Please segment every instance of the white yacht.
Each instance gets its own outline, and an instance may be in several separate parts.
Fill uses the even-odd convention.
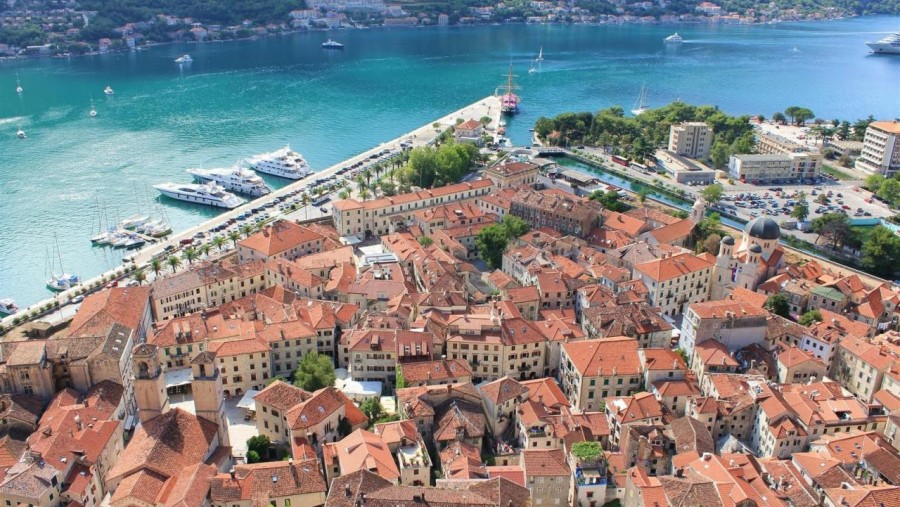
[[[874,53],[887,54],[900,54],[900,32],[893,33],[876,42],[867,42],[866,44]]]
[[[72,288],[80,284],[80,278],[76,275],[65,273],[58,275],[53,275],[46,283],[48,288],[53,291],[64,291]]]
[[[203,204],[218,207],[232,209],[246,202],[245,200],[234,195],[226,191],[220,186],[213,183],[201,184],[187,184],[163,183],[154,186],[160,193],[173,199],[199,204]]]
[[[192,168],[187,170],[195,179],[201,182],[213,182],[221,186],[227,190],[244,194],[254,197],[259,197],[268,194],[270,190],[261,177],[252,171],[243,167],[243,161],[240,161],[231,168],[206,169]]]
[[[186,54],[176,59],[175,60],[176,63],[181,64],[185,63],[189,63],[193,61],[190,55]]]
[[[327,49],[343,49],[344,45],[335,41],[328,39],[327,41],[322,43],[322,48]]]
[[[150,221],[151,220],[149,216],[137,215],[126,219],[122,221],[120,225],[122,228],[131,230],[136,228]]]
[[[12,298],[2,298],[0,301],[0,316],[9,315],[13,315],[17,313],[20,309]]]
[[[683,39],[677,32],[665,38],[664,41],[666,43],[683,43]]]
[[[107,95],[114,95],[115,93],[113,89],[109,86],[107,86],[106,88],[105,86],[104,93]]]
[[[20,128],[19,127],[16,134],[18,138],[23,139],[27,137],[25,131]]]
[[[247,161],[248,165],[255,171],[294,180],[300,179],[308,175],[312,172],[307,163],[299,153],[292,151],[289,145],[284,148],[270,153],[258,155],[252,158]]]

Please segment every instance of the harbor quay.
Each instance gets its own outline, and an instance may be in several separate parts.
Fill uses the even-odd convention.
[[[430,121],[422,126],[331,166],[312,173],[264,196],[249,201],[245,204],[187,229],[174,233],[163,240],[145,247],[123,260],[123,264],[86,280],[78,286],[23,308],[17,314],[0,319],[0,324],[5,328],[11,327],[15,319],[30,316],[33,312],[42,313],[48,307],[59,307],[52,315],[54,319],[64,320],[74,315],[77,309],[72,300],[80,293],[97,283],[97,289],[102,288],[104,282],[124,276],[134,267],[145,267],[151,259],[162,254],[174,252],[171,247],[178,248],[183,240],[193,238],[198,232],[206,232],[252,209],[266,204],[309,185],[316,180],[333,176],[339,170],[357,163],[369,161],[370,157],[385,150],[400,149],[403,142],[410,143],[413,148],[432,144],[440,134],[460,120],[466,121],[472,119],[478,120],[483,117],[491,118],[491,125],[498,125],[501,117],[500,98],[496,96],[488,96],[435,120]],[[270,215],[277,219],[283,214],[274,208]]]

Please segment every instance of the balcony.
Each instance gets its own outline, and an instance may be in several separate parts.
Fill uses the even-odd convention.
[[[580,468],[576,468],[575,473],[575,478],[577,486],[582,487],[607,487],[607,480],[604,474],[600,474],[599,470],[595,469],[590,469],[584,470]]]
[[[542,427],[530,427],[527,432],[527,436],[531,438],[538,438],[547,436],[546,430]]]

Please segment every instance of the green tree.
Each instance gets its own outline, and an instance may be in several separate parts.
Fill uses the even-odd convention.
[[[864,181],[864,188],[872,192],[878,192],[881,188],[882,184],[885,180],[884,176],[880,174],[870,174]]]
[[[233,246],[236,247],[236,243],[241,239],[241,235],[239,231],[237,230],[233,230],[228,233],[228,239],[232,241],[233,242]]]
[[[396,369],[395,380],[395,389],[402,389],[408,386],[407,385],[405,379],[402,373],[402,368],[399,364]]]
[[[428,236],[422,236],[418,238],[418,240],[419,244],[424,247],[427,247],[433,244],[433,239]]]
[[[728,145],[722,142],[714,142],[710,150],[710,160],[716,169],[722,169],[728,165],[730,154]]]
[[[254,232],[253,227],[251,224],[246,224],[240,227],[240,231],[244,236],[245,237],[249,237]]]
[[[350,195],[350,193],[346,190],[341,190],[338,195],[340,199],[349,199]]]
[[[776,123],[785,124],[787,119],[784,114],[780,112],[777,112],[773,114],[772,119],[773,123]]]
[[[819,237],[829,242],[833,248],[844,245],[852,245],[854,242],[854,234],[850,226],[848,217],[841,213],[828,213],[812,220],[811,225],[812,231],[819,235]]]
[[[393,182],[389,181],[380,181],[379,184],[380,187],[384,196],[392,196],[396,195],[396,186]]]
[[[721,235],[713,233],[706,237],[706,238],[701,244],[704,251],[713,255],[718,255],[721,239]]]
[[[148,264],[150,268],[154,273],[157,277],[162,269],[163,264],[160,258],[154,257],[150,259]]]
[[[492,122],[492,118],[489,116],[484,116],[480,118],[480,123],[485,126],[486,126]]]
[[[215,236],[212,240],[212,245],[215,246],[220,252],[224,247],[224,246],[227,242],[226,238],[222,236]]]
[[[892,205],[896,205],[900,199],[900,181],[893,178],[889,178],[882,183],[877,193],[877,195]]]
[[[812,310],[803,314],[799,319],[799,323],[804,326],[809,326],[816,322],[823,322],[823,317],[819,311],[820,310]]]
[[[141,269],[139,269],[132,273],[132,279],[133,279],[138,282],[139,285],[142,285],[144,281],[146,281],[147,277],[146,273]]]
[[[836,135],[839,139],[844,140],[849,140],[851,136],[851,124],[847,121],[842,121],[836,129]]]
[[[333,386],[336,379],[334,370],[334,366],[330,357],[326,355],[320,355],[316,352],[310,352],[302,357],[298,364],[298,368],[294,373],[294,385],[307,391],[312,392],[325,387]]]
[[[360,406],[360,410],[366,415],[370,422],[372,424],[384,414],[384,410],[378,398],[376,396],[371,398],[367,398]]]
[[[166,260],[166,262],[172,270],[173,273],[183,264],[180,258],[174,255],[170,255]]]
[[[249,464],[250,463],[257,463],[261,461],[260,455],[259,455],[257,451],[253,450],[248,450],[246,457]]]
[[[721,217],[719,213],[713,212],[701,220],[697,225],[695,232],[699,240],[703,241],[713,235],[717,235],[722,238],[725,234],[725,233],[722,227]]]
[[[715,183],[705,187],[700,193],[701,197],[707,204],[712,205],[717,203],[721,201],[724,196],[724,188],[720,183]]]
[[[806,192],[801,191],[798,195],[797,202],[792,211],[791,212],[790,216],[800,221],[804,221],[808,218],[809,214],[809,204],[807,200]]]
[[[861,263],[866,270],[878,276],[892,278],[897,271],[898,264],[900,264],[900,238],[890,230],[882,226],[876,226],[862,246],[861,253]]]
[[[628,205],[621,201],[621,196],[614,190],[607,191],[599,190],[595,190],[589,197],[589,199],[600,202],[605,209],[618,212],[623,212],[628,210]]]
[[[794,123],[797,112],[802,108],[798,106],[789,106],[784,110],[784,114],[789,118],[791,123]]]
[[[520,218],[512,215],[507,214],[503,218],[501,223],[509,239],[517,238],[522,236],[530,230],[530,226],[527,222]]]
[[[797,124],[802,125],[807,121],[816,117],[813,111],[807,108],[799,108],[795,112],[794,117]]]
[[[189,246],[183,250],[182,255],[183,258],[188,261],[190,266],[194,260],[198,258],[199,254],[196,248],[192,246]]]
[[[788,297],[782,293],[774,294],[768,297],[764,305],[765,309],[775,314],[785,318],[790,318],[790,306]]]
[[[248,450],[248,461],[250,461],[250,453],[253,452],[256,456],[256,461],[251,462],[258,462],[266,460],[269,455],[269,448],[271,443],[269,437],[265,435],[258,435],[249,438],[246,443]]]
[[[501,224],[492,224],[481,230],[476,238],[476,245],[482,259],[486,261],[489,267],[493,269],[499,268],[502,264],[502,257],[509,241],[507,231]]]

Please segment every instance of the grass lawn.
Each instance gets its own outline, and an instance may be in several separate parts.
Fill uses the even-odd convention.
[[[822,167],[822,173],[828,174],[837,178],[840,180],[848,180],[857,179],[852,176],[846,173],[831,165],[823,164]]]

